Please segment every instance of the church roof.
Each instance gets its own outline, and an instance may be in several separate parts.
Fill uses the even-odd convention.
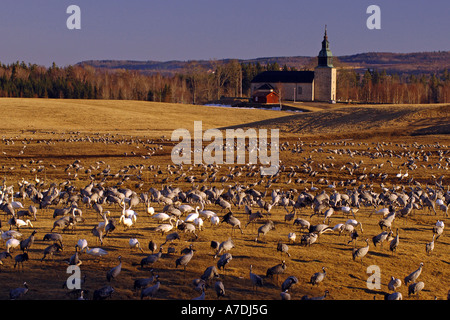
[[[257,75],[253,78],[252,83],[312,83],[314,79],[314,71],[266,71]]]

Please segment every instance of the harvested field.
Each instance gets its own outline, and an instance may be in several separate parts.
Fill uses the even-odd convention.
[[[90,248],[101,247],[109,253],[99,258],[81,252],[81,274],[87,278],[82,287],[91,299],[95,290],[110,284],[115,290],[110,299],[139,300],[141,296],[133,290],[134,279],[159,275],[160,287],[153,300],[191,299],[202,294],[191,285],[209,266],[216,266],[219,259],[210,245],[212,240],[221,242],[231,238],[235,247],[231,249],[232,259],[218,275],[226,290],[225,300],[279,300],[282,282],[289,276],[295,276],[299,282],[288,291],[293,299],[323,296],[328,289],[327,300],[382,300],[389,291],[387,285],[392,275],[403,282],[399,290],[405,300],[446,299],[450,286],[450,242],[446,231],[436,240],[432,254],[426,254],[425,245],[433,239],[433,228],[438,220],[448,225],[449,219],[435,201],[439,198],[447,207],[450,202],[448,167],[450,162],[450,138],[446,131],[432,131],[449,123],[450,106],[446,105],[404,106],[336,106],[299,114],[287,112],[124,101],[0,99],[0,111],[6,120],[1,123],[0,177],[4,180],[3,195],[9,186],[15,198],[5,197],[2,202],[20,201],[25,209],[32,205],[38,206],[37,219],[29,218],[33,226],[20,227],[24,239],[37,230],[35,242],[28,251],[29,257],[20,270],[14,266],[14,258],[23,251],[16,249],[11,252],[12,258],[4,258],[0,267],[0,300],[9,300],[9,290],[28,282],[29,290],[22,300],[74,299],[63,285],[67,279],[68,259],[74,254],[77,240],[85,238]],[[276,176],[259,176],[259,165],[179,166],[173,164],[170,155],[175,142],[169,141],[172,131],[179,128],[193,129],[193,122],[202,120],[204,130],[211,128],[275,128],[280,130],[280,151],[281,169]],[[161,257],[152,265],[141,265],[141,260],[151,254],[148,245],[151,240],[161,246],[166,236],[154,230],[161,224],[150,214],[142,201],[132,209],[138,214],[135,224],[128,229],[118,224],[123,208],[106,200],[101,204],[117,222],[116,229],[105,237],[102,245],[91,231],[103,220],[87,199],[100,190],[117,190],[123,194],[154,197],[151,206],[159,214],[170,201],[202,207],[191,197],[183,198],[201,189],[206,195],[204,206],[222,219],[228,211],[215,203],[215,190],[230,203],[233,214],[242,223],[242,233],[225,222],[214,227],[204,216],[204,227],[194,235],[178,229],[181,239],[163,245]],[[77,223],[73,230],[52,230],[62,235],[64,250],[41,262],[43,251],[52,243],[42,240],[45,234],[50,233],[55,219],[53,210],[72,206],[67,200],[73,195],[79,195],[76,202],[84,220]],[[398,229],[400,243],[395,253],[389,250],[389,241],[375,247],[371,238],[382,232],[379,223],[383,216],[374,211],[393,205],[397,213],[406,207],[412,197],[419,206],[405,216],[397,215],[391,227],[394,238]],[[298,218],[309,221],[311,225],[326,224],[332,227],[355,218],[364,228],[352,244],[349,234],[331,230],[325,232],[310,246],[301,245],[301,237],[310,233],[293,223]],[[349,195],[350,200],[336,204],[328,202],[325,208],[333,207],[335,211],[330,220],[324,218],[324,208],[314,215],[314,199],[322,193]],[[422,263],[424,268],[418,280],[426,285],[419,295],[410,295],[403,279]],[[29,196],[32,185],[43,194],[53,186],[59,191],[56,200],[42,208],[42,202]],[[182,250],[191,245],[196,250],[185,271],[175,263]],[[381,273],[381,288],[369,288],[367,267],[377,265]],[[267,269],[284,261],[287,267],[284,273],[273,277],[266,277]],[[253,290],[250,279],[250,264],[263,279],[263,286]],[[363,259],[352,259],[352,249],[366,246],[365,238],[369,240],[369,251]],[[109,283],[106,272],[117,265],[119,254],[122,258],[122,272]],[[312,286],[309,282],[314,273],[322,271],[324,266],[327,274],[322,284]],[[244,209],[245,205],[264,216],[246,227],[249,216]],[[258,238],[258,229],[268,220],[274,221],[275,229]],[[10,229],[8,212],[0,211],[1,231]],[[205,300],[217,299],[212,279],[205,291]],[[279,241],[288,245],[290,257],[276,250]],[[130,238],[139,239],[143,252],[129,247]],[[354,209],[354,216],[339,209],[346,205]],[[236,205],[240,191],[247,196],[240,205]],[[434,201],[435,212],[426,206],[427,198]],[[270,212],[261,205],[261,200],[272,205]],[[289,242],[288,233],[296,233],[296,241]],[[298,200],[302,194],[312,196],[309,200]],[[0,252],[5,249],[5,241],[1,240]],[[165,196],[158,198],[155,189]],[[368,195],[379,198],[375,203]],[[176,251],[167,253],[170,246]],[[298,206],[292,217],[294,206]]]

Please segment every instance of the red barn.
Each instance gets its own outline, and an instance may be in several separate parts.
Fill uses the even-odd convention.
[[[278,93],[274,91],[274,89],[271,85],[267,84],[265,84],[257,89],[252,95],[252,101],[256,103],[270,104],[274,104],[279,103],[279,97]]]

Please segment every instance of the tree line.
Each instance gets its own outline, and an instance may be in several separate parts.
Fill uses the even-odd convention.
[[[436,103],[446,103],[450,102],[450,71],[446,69],[437,73],[415,75],[417,74],[389,74],[384,70],[380,72],[376,70],[366,70],[364,74],[358,73],[353,70],[347,69],[340,69],[337,75],[337,96],[340,101],[347,102],[376,103],[405,104]]]
[[[259,73],[265,71],[288,70],[297,70],[293,67],[281,66],[276,62],[263,65],[259,63],[242,63],[236,60],[212,61],[207,68],[194,61],[189,62],[184,71],[171,75],[163,75],[159,73],[145,75],[136,70],[110,70],[100,69],[87,65],[79,65],[60,67],[54,64],[48,68],[34,64],[16,63],[5,65],[0,63],[0,97],[46,98],[67,99],[94,99],[139,100],[178,103],[202,104],[218,100],[222,97],[250,97],[250,87],[252,79]],[[337,78],[337,100],[347,102],[376,103],[450,103],[450,77],[448,69],[434,74],[412,75],[387,74],[386,71],[368,70],[362,75],[351,68],[339,67]]]

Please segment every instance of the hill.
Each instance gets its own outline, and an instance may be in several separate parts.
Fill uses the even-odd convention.
[[[332,107],[323,108],[319,105],[305,104],[302,108],[311,110],[312,112],[284,116],[276,119],[265,120],[232,127],[233,128],[266,128],[279,129],[281,133],[308,136],[322,136],[344,138],[366,138],[376,136],[407,136],[441,134],[450,134],[450,105],[446,104],[424,105],[362,105],[354,106],[336,105]]]
[[[450,69],[450,51],[440,51],[438,52],[396,53],[380,52],[358,53],[360,54],[340,56],[335,57],[335,66],[340,67],[352,67],[361,72],[369,68],[384,70],[391,73],[405,73],[409,74],[428,73],[432,73],[448,69]],[[183,71],[191,61],[143,61],[121,60],[90,60],[79,62],[78,65],[89,65],[97,68],[114,70],[119,69],[136,70],[146,74],[150,74],[159,72],[162,74],[172,74]],[[299,69],[315,67],[317,57],[299,56],[292,57],[264,57],[252,59],[238,60],[241,63],[259,63],[263,65],[277,63],[281,66],[285,65]],[[206,69],[213,69],[213,60],[199,60],[195,62]],[[229,59],[218,60],[225,63],[231,60]]]

